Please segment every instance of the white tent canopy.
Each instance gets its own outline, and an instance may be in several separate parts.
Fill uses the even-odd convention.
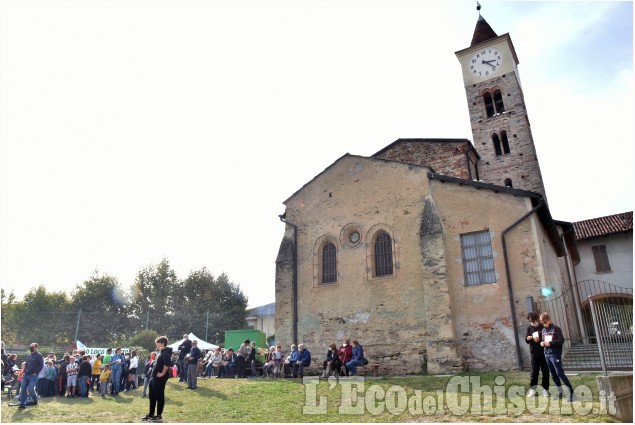
[[[197,340],[198,344],[197,345],[199,349],[204,350],[215,350],[218,346],[207,342],[198,337],[192,333],[189,333],[188,337],[190,341]],[[185,339],[182,339],[172,344],[168,345],[174,352],[178,351],[178,348]]]

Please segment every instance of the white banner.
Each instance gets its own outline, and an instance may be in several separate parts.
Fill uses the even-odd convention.
[[[100,354],[105,355],[106,353],[107,348],[86,348],[85,350],[87,355],[93,355]],[[122,355],[123,354],[130,352],[129,348],[121,348]],[[112,355],[116,354],[115,353],[115,348],[112,348]]]

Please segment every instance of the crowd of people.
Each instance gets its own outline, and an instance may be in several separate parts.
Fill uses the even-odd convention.
[[[180,382],[187,382],[190,389],[197,389],[197,378],[254,378],[258,377],[267,378],[303,378],[305,369],[312,364],[311,352],[303,344],[292,344],[288,353],[284,352],[281,345],[274,345],[268,348],[263,347],[257,348],[255,342],[247,339],[236,350],[232,347],[209,350],[205,353],[198,349],[196,340],[190,341],[185,334],[184,338],[179,347],[179,351],[173,354],[173,376],[178,376]],[[346,339],[338,349],[334,343],[330,345],[322,366],[323,371],[322,378],[330,375],[345,376],[352,376],[357,374],[357,368],[368,363],[364,356],[363,348],[356,339],[350,340]],[[259,362],[258,356],[264,356],[264,363]]]
[[[197,390],[198,378],[257,378],[259,374],[263,378],[301,378],[312,362],[311,353],[303,344],[292,344],[287,355],[280,344],[267,348],[257,348],[256,343],[246,339],[235,352],[233,347],[210,350],[205,353],[198,348],[198,341],[189,339],[185,334],[177,352],[173,353],[165,336],[155,339],[156,350],[150,354],[141,372],[144,380],[141,396],[150,398],[149,413],[141,419],[147,421],[161,421],[165,400],[164,396],[165,386],[170,376],[179,377],[179,382],[186,382],[189,389]],[[14,387],[22,410],[27,404],[27,393],[31,400],[31,404],[38,404],[38,397],[63,396],[70,398],[87,398],[90,392],[98,391],[102,397],[119,394],[137,388],[140,366],[136,351],[123,354],[121,348],[108,349],[104,355],[88,356],[82,349],[65,354],[59,361],[53,352],[45,357],[38,352],[38,343],[31,343],[28,358],[18,367],[15,354],[6,353],[2,345],[2,363],[3,381],[14,377]],[[549,397],[549,373],[557,388],[556,398],[563,398],[562,384],[570,390],[567,399],[572,402],[574,398],[572,386],[563,369],[561,359],[564,337],[561,329],[552,322],[548,313],[539,314],[531,312],[527,318],[529,322],[525,339],[530,348],[531,364],[529,397],[537,396],[538,376],[542,373],[543,396]],[[331,376],[355,376],[358,367],[368,364],[362,346],[357,339],[345,339],[338,349],[335,343],[330,344],[322,365],[322,379]],[[258,364],[257,355],[265,355],[264,364]]]
[[[30,353],[26,360],[19,365],[16,364],[17,354],[3,353],[3,380],[12,382],[12,387],[20,401],[20,407],[24,407],[26,403],[25,387],[34,405],[39,397],[63,396],[70,398],[87,398],[90,392],[98,392],[104,396],[108,394],[117,396],[120,391],[129,391],[138,387],[137,371],[140,363],[135,350],[123,355],[119,346],[112,355],[112,349],[108,349],[105,355],[87,355],[85,350],[75,350],[71,353],[65,353],[60,360],[53,352],[46,355],[39,354],[39,346],[36,342],[30,345]]]
[[[302,344],[291,344],[289,354],[284,352],[281,345],[257,348],[255,342],[247,339],[237,348],[218,348],[204,352],[198,348],[198,342],[185,335],[176,352],[167,346],[167,337],[161,337],[156,340],[156,348],[142,366],[135,350],[123,354],[121,348],[107,349],[105,354],[87,355],[85,350],[74,350],[58,359],[55,353],[41,354],[37,343],[31,344],[28,358],[18,366],[16,354],[6,353],[2,347],[2,363],[3,381],[11,381],[21,409],[26,408],[27,404],[37,405],[39,397],[64,396],[68,398],[87,398],[92,393],[99,393],[100,397],[115,396],[137,388],[138,376],[143,376],[143,387],[141,397],[148,397],[150,401],[150,412],[141,419],[145,421],[162,421],[165,385],[170,376],[178,377],[180,382],[186,382],[189,389],[197,389],[198,378],[254,378],[260,376],[264,378],[303,378],[306,369],[312,362],[310,351]],[[356,368],[366,363],[362,346],[355,340],[346,339],[337,350],[335,344],[331,344],[323,364],[323,377],[333,374],[344,376],[354,376],[357,372]],[[257,362],[259,355],[264,355],[265,363]]]

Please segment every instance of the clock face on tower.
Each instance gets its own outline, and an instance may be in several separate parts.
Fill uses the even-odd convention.
[[[492,48],[486,48],[476,52],[472,57],[469,64],[471,74],[476,77],[487,78],[496,73],[502,65],[502,56],[498,49]]]

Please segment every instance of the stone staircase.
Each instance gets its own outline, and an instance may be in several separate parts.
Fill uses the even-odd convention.
[[[587,370],[601,370],[602,368],[598,345],[589,343],[587,344],[580,343],[571,346],[563,358],[563,363],[565,370],[572,371],[576,370],[580,371]],[[621,341],[611,342],[604,344],[605,361],[607,369],[612,370],[633,370],[633,342],[624,340],[626,341]]]

